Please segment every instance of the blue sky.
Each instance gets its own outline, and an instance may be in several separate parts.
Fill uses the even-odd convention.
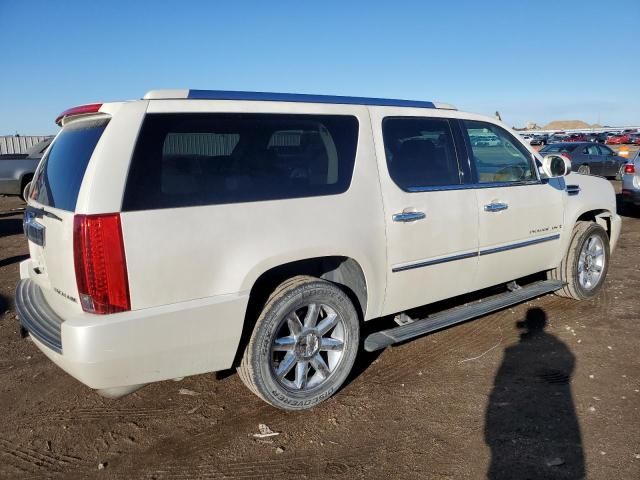
[[[622,0],[606,4],[599,1],[394,1],[390,2],[304,1],[255,2],[245,1],[58,1],[0,0],[0,43],[3,47],[0,80],[0,134],[42,134],[55,132],[54,118],[60,111],[77,104],[142,97],[146,91],[159,88],[187,88],[274,91],[401,98],[450,102],[463,110],[489,114],[499,110],[507,124],[519,126],[530,120],[543,124],[553,119],[578,119],[611,125],[640,124],[640,1]]]

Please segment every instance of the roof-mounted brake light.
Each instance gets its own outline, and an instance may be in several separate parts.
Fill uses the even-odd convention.
[[[55,123],[60,127],[64,118],[79,115],[95,113],[99,111],[103,104],[101,103],[90,104],[82,105],[71,108],[64,111],[56,118]]]

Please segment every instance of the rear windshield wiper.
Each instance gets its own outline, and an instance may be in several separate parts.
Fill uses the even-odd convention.
[[[45,216],[51,218],[58,220],[58,221],[62,221],[62,218],[58,216],[52,212],[47,211],[43,208],[38,208],[30,206],[27,206],[25,214],[32,214],[33,217],[37,218],[41,218]]]

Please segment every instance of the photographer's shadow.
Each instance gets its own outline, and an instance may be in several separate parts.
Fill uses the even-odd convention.
[[[574,406],[570,383],[575,364],[575,357],[564,343],[544,330],[547,320],[545,312],[537,307],[528,311],[525,320],[517,323],[522,330],[519,343],[506,349],[503,360],[496,377],[486,413],[485,424],[485,440],[491,451],[491,464],[487,473],[488,479],[579,479],[585,476],[584,458],[580,430]]]

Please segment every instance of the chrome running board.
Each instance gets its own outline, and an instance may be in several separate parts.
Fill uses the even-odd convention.
[[[371,334],[365,340],[364,347],[366,351],[371,352],[385,348],[393,344],[403,342],[416,337],[457,324],[470,320],[541,295],[561,289],[565,285],[560,280],[544,280],[478,301],[471,304],[442,311],[423,319],[416,320],[410,323]]]

